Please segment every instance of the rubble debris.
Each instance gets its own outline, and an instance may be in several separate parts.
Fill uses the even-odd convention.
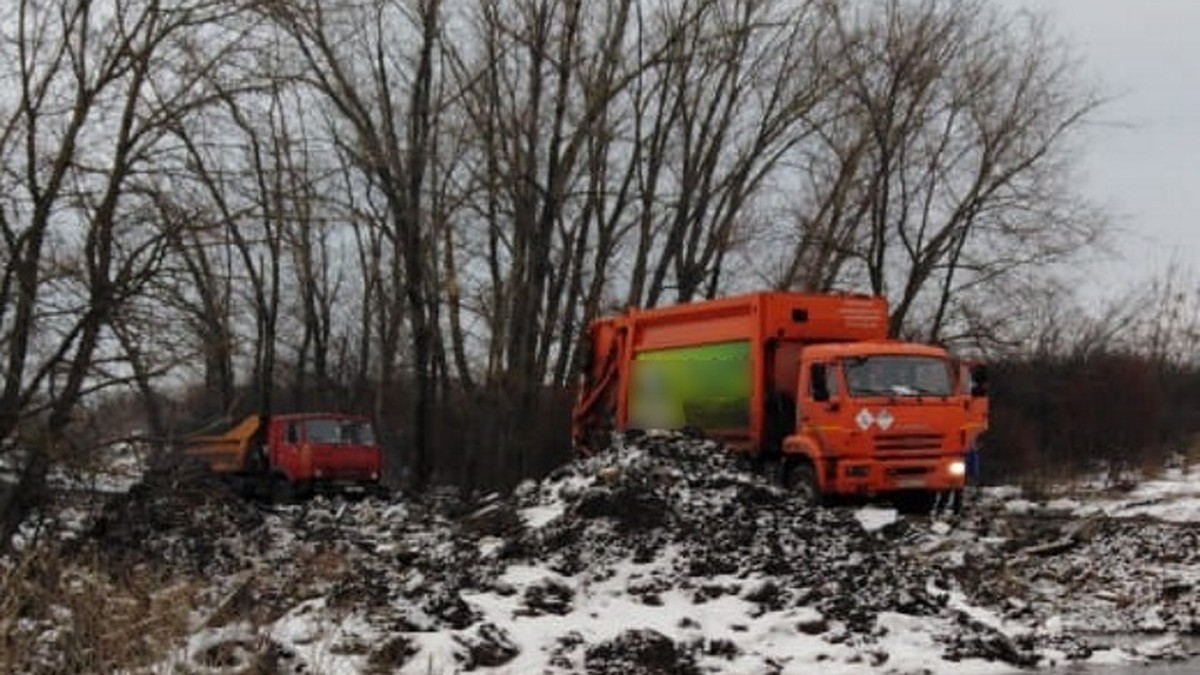
[[[482,667],[494,667],[501,666],[509,662],[519,654],[520,650],[503,629],[491,623],[482,623],[476,627],[470,636],[460,636],[455,639],[466,649],[462,665],[467,672]]]
[[[203,579],[212,586],[200,615],[211,629],[248,622],[269,632],[268,644],[299,670],[316,668],[305,650],[325,644],[353,670],[384,672],[411,669],[521,669],[538,657],[536,670],[600,673],[695,673],[725,659],[751,660],[760,672],[778,672],[789,657],[754,650],[761,620],[787,639],[810,640],[814,670],[823,658],[871,667],[906,668],[880,644],[898,615],[926,628],[946,663],[978,658],[1021,668],[1046,664],[1045,656],[1083,660],[1106,645],[1091,637],[1097,631],[1190,636],[1200,633],[1200,600],[1193,591],[1200,576],[1200,524],[1092,517],[1080,520],[1050,509],[1005,510],[1000,502],[979,501],[967,515],[953,520],[902,518],[867,530],[853,508],[817,508],[746,468],[709,440],[656,433],[621,442],[608,452],[567,464],[540,482],[528,482],[509,496],[468,494],[443,488],[420,497],[315,498],[292,506],[247,502],[217,481],[186,481],[168,471],[152,472],[128,494],[112,497],[86,538],[96,555],[114,566],[134,564],[164,578]],[[639,612],[687,610],[648,626],[632,618],[615,631],[578,631],[579,623],[597,619],[596,598],[622,598]],[[200,654],[201,665],[250,661],[257,644],[241,639]],[[535,649],[520,641],[520,621],[562,628]],[[731,614],[716,623],[702,614],[714,605]],[[964,605],[996,618],[981,622]]]
[[[699,675],[694,656],[690,649],[678,645],[665,635],[651,629],[635,629],[625,631],[613,639],[588,648],[586,652],[586,664],[588,675]]]

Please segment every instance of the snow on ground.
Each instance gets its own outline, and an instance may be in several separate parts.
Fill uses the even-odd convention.
[[[1083,516],[1102,513],[1110,517],[1127,518],[1143,516],[1159,520],[1181,523],[1200,522],[1200,466],[1187,468],[1177,467],[1168,469],[1161,478],[1140,482],[1129,491],[1122,494],[1110,495],[1091,495],[1084,502],[1078,499],[1062,500],[1057,506],[1069,508],[1075,513]]]
[[[127,492],[141,480],[150,462],[152,449],[149,444],[125,440],[119,440],[105,445],[89,456],[91,461],[85,466],[53,469],[47,479],[51,487],[64,491],[82,491],[115,494]]]
[[[1186,637],[1200,634],[1200,514],[1191,507],[1198,475],[1176,472],[1126,493],[1046,502],[1022,500],[1014,490],[985,490],[962,519],[903,517],[884,505],[816,510],[742,468],[710,442],[659,434],[634,440],[611,452],[569,464],[540,482],[525,483],[509,499],[493,495],[469,500],[451,491],[391,500],[323,498],[283,507],[244,502],[215,481],[151,472],[125,495],[112,496],[79,543],[116,570],[132,567],[204,584],[187,629],[147,671],[225,672],[253,664],[279,672],[523,673],[1012,673],[1016,668],[1135,662],[1188,656]]]
[[[896,509],[892,508],[882,508],[868,505],[856,510],[854,516],[865,531],[873,532],[881,529],[896,522],[899,515]]]

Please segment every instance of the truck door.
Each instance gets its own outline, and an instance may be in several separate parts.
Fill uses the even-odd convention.
[[[299,462],[299,448],[303,441],[301,424],[297,421],[289,420],[278,432],[273,434],[274,442],[271,449],[274,466],[285,473],[291,480],[298,480]]]
[[[823,453],[833,448],[844,447],[848,430],[839,426],[839,411],[842,405],[841,386],[838,363],[831,361],[803,361],[800,370],[797,422],[800,432],[813,438]]]

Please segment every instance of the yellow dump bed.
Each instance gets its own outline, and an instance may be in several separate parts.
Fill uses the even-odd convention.
[[[219,473],[228,473],[242,471],[246,466],[246,458],[253,440],[261,425],[262,421],[260,415],[252,415],[247,417],[227,432],[217,435],[194,435],[184,438],[184,448],[187,455],[202,459],[212,471]]]

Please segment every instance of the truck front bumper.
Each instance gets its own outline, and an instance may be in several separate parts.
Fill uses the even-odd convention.
[[[938,491],[961,490],[965,485],[966,466],[962,456],[951,456],[932,459],[884,460],[861,460],[855,459],[833,460],[826,464],[825,491],[841,495],[853,495],[872,496],[877,494],[902,490],[923,490]]]

